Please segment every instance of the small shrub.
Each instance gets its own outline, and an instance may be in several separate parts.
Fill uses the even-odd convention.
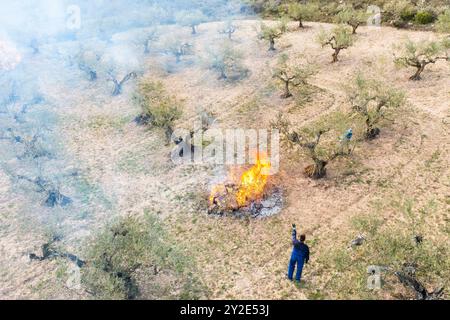
[[[423,10],[417,12],[414,18],[415,23],[423,25],[431,23],[435,20],[435,17],[433,13],[429,11]]]
[[[319,21],[327,22],[329,21],[339,13],[340,9],[340,5],[339,3],[334,1],[330,1],[320,6],[320,14],[316,16]]]
[[[402,27],[409,22],[413,20],[417,12],[416,7],[412,3],[407,0],[392,0],[384,5],[383,10],[384,8],[384,16],[386,16],[388,21],[392,23],[395,27]]]
[[[263,14],[267,16],[278,16],[282,14],[284,9],[283,6],[280,6],[280,1],[278,0],[265,0],[267,1],[263,1]]]
[[[438,32],[445,33],[450,33],[450,9],[447,9],[445,12],[438,16],[438,19],[436,25],[436,29]]]
[[[144,121],[143,122],[165,130],[167,141],[170,141],[173,130],[173,123],[180,118],[182,114],[182,102],[175,97],[168,94],[166,91],[162,82],[142,81],[144,82],[139,83],[138,88],[132,99],[142,110],[141,117]]]
[[[230,82],[239,80],[245,78],[248,74],[249,70],[242,65],[243,56],[241,52],[233,47],[230,43],[225,43],[224,45],[210,52],[210,56],[209,67],[219,73],[219,80],[225,80]]]
[[[171,241],[156,216],[149,214],[142,216],[127,216],[119,218],[99,232],[87,245],[86,254],[88,263],[82,270],[82,282],[94,297],[100,299],[134,299],[138,298],[155,299],[165,299],[182,298],[189,294],[186,289],[194,295],[199,290],[195,278],[188,272],[191,263],[181,252],[175,243]]]
[[[406,22],[411,21],[415,18],[417,10],[416,12],[416,10],[412,5],[410,6],[407,5],[401,9],[399,13],[400,15],[401,20]]]
[[[291,3],[288,7],[288,16],[299,23],[299,28],[304,28],[303,21],[312,19],[316,16],[319,9],[318,5],[310,3],[306,4],[298,3]]]

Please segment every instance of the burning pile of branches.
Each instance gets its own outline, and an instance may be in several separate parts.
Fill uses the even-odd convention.
[[[248,170],[243,173],[238,181],[228,181],[224,183],[213,186],[209,198],[209,207],[208,212],[211,214],[223,214],[230,213],[248,215],[255,217],[263,217],[272,215],[277,213],[281,210],[282,202],[281,190],[277,188],[268,188],[269,173],[271,166],[270,162],[266,155],[258,154],[255,164]]]

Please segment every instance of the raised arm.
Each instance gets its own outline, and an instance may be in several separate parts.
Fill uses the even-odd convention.
[[[297,234],[295,225],[293,226],[292,235],[292,244],[295,245],[301,242],[297,239]]]

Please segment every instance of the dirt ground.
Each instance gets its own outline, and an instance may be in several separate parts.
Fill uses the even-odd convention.
[[[104,88],[85,83],[70,89],[63,84],[54,89],[55,112],[61,117],[60,134],[70,157],[92,185],[96,185],[113,204],[111,210],[101,206],[90,220],[89,230],[95,230],[112,214],[142,213],[145,209],[160,214],[169,230],[194,258],[198,274],[209,289],[211,298],[258,299],[305,299],[321,297],[330,298],[364,298],[368,295],[357,290],[342,292],[329,281],[340,274],[324,264],[331,249],[345,250],[351,240],[357,235],[351,226],[350,219],[360,215],[375,215],[387,224],[404,223],[401,202],[412,200],[415,208],[421,208],[433,201],[435,210],[425,217],[422,227],[428,241],[449,245],[449,176],[450,65],[443,62],[428,66],[420,82],[407,81],[413,70],[397,69],[393,62],[393,45],[407,37],[416,40],[438,37],[434,33],[409,31],[385,27],[379,29],[359,28],[355,45],[341,53],[339,63],[331,64],[331,49],[322,47],[313,40],[320,28],[330,29],[331,25],[307,22],[307,28],[299,31],[293,22],[288,33],[276,42],[277,52],[267,52],[268,44],[256,38],[258,21],[239,21],[233,42],[244,54],[244,64],[250,71],[250,77],[236,83],[225,83],[217,80],[217,75],[205,66],[205,51],[215,43],[220,43],[225,36],[218,34],[219,23],[202,24],[196,36],[191,38],[188,29],[179,31],[194,44],[195,55],[185,57],[176,73],[167,73],[161,63],[171,58],[148,58],[144,77],[162,81],[173,94],[184,100],[184,113],[176,126],[189,128],[200,110],[212,111],[222,128],[267,128],[278,112],[282,112],[298,126],[306,125],[336,111],[350,110],[343,87],[357,70],[379,76],[387,83],[405,91],[408,102],[391,121],[384,122],[380,138],[357,146],[352,161],[331,163],[327,178],[314,182],[303,175],[303,168],[309,163],[307,159],[289,157],[284,151],[281,156],[281,171],[270,180],[284,189],[285,207],[277,216],[258,220],[208,216],[206,203],[208,188],[217,168],[210,166],[175,165],[168,159],[172,146],[164,145],[162,132],[138,126],[132,121],[140,110],[129,101],[132,89],[129,85],[119,98],[90,98],[104,95]],[[38,249],[44,238],[24,227],[15,206],[20,199],[2,199],[11,187],[6,176],[0,172],[1,234],[1,298],[86,298],[82,290],[70,290],[57,276],[60,267],[57,261],[30,262],[25,253]],[[281,53],[286,53],[293,57],[303,53],[320,68],[309,82],[317,89],[310,101],[299,107],[293,99],[280,99],[282,90],[272,82],[271,71]],[[311,260],[304,270],[305,284],[299,288],[285,279],[291,247],[290,226],[295,222],[311,247]],[[432,288],[449,279],[432,278],[427,284]],[[374,295],[379,298],[394,298],[393,294],[383,291]],[[80,243],[86,234],[81,231],[72,237]],[[63,102],[72,99],[78,103],[76,108]]]

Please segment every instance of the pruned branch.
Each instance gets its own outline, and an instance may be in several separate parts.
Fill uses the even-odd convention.
[[[428,291],[423,284],[414,277],[405,273],[405,272],[399,271],[394,272],[394,273],[401,283],[406,287],[412,289],[415,293],[417,300],[438,300],[442,297],[444,288],[442,287],[431,292]]]

